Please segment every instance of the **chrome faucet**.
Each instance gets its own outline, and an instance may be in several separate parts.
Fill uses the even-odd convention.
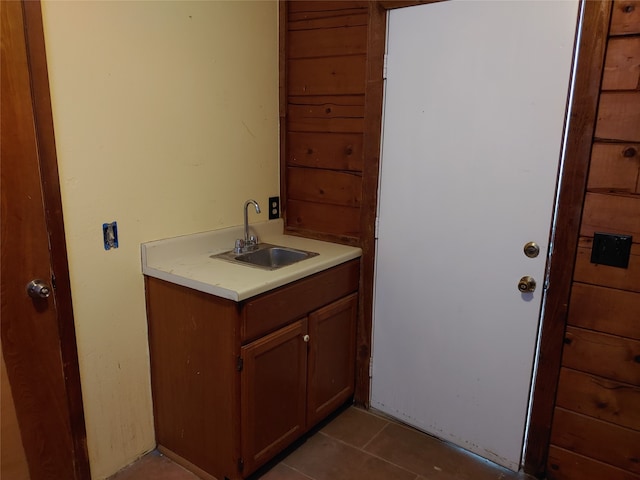
[[[254,205],[256,213],[262,213],[258,204],[255,200],[250,199],[245,202],[243,212],[244,210],[244,239],[240,239],[236,240],[235,244],[234,253],[241,253],[249,251],[255,249],[258,243],[258,238],[254,235],[249,236],[248,217],[248,208],[250,204]]]

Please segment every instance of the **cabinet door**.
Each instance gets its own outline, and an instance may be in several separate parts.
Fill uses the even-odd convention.
[[[241,436],[243,468],[242,473],[245,477],[271,458],[304,432],[305,424],[305,401],[307,366],[307,344],[304,337],[307,332],[307,322],[305,318],[251,343],[241,348],[243,367],[241,375]]]
[[[321,420],[348,399],[354,393],[355,375],[355,338],[358,295],[354,293],[314,312],[309,315],[309,370],[307,404],[307,427],[311,427]]]

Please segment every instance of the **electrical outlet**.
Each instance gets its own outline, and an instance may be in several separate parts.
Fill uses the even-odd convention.
[[[628,268],[629,261],[632,242],[632,236],[596,232],[594,235],[591,258],[591,263],[616,267],[621,268]]]
[[[275,196],[277,197],[270,197],[269,200],[269,220],[276,219],[280,217],[280,201],[279,197]]]
[[[118,237],[117,222],[113,222],[109,223],[103,223],[102,227],[104,246],[104,250],[109,250],[112,248],[118,248]]]

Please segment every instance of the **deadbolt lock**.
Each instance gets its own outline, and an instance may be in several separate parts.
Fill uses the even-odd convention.
[[[533,293],[536,288],[536,281],[530,276],[523,276],[520,280],[518,284],[518,290],[522,293]]]
[[[540,249],[538,245],[534,242],[529,242],[525,244],[524,248],[524,252],[526,256],[530,258],[534,258],[538,256],[540,251]]]

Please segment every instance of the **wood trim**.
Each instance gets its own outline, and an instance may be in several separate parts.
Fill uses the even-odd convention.
[[[386,24],[387,12],[380,2],[372,1],[369,4],[369,24],[368,33],[365,102],[365,118],[363,148],[364,159],[362,187],[361,226],[361,247],[363,251],[361,267],[360,305],[357,324],[356,377],[356,385],[354,397],[356,404],[368,407],[370,388],[369,367],[371,352],[374,288],[375,246],[375,224],[377,212],[378,183],[379,171],[384,83],[383,78],[383,67],[386,44]]]
[[[74,447],[76,479],[91,479],[88,453],[74,322],[70,283],[56,151],[48,76],[41,7],[40,1],[22,1],[24,23],[33,102],[34,117],[46,220],[49,234],[52,268],[56,284],[56,307],[58,315],[60,342],[64,371],[72,438]]]
[[[538,368],[535,374],[533,398],[524,464],[525,472],[539,476],[544,474],[549,447],[549,441],[562,352],[563,340],[566,324],[573,269],[575,263],[583,201],[585,194],[590,155],[595,125],[612,3],[606,0],[584,1],[584,17],[579,49],[573,100],[567,142],[567,147],[558,200],[555,237],[553,241],[554,251],[550,266],[549,288],[542,320]]]
[[[279,154],[280,161],[279,178],[280,183],[279,187],[280,195],[280,216],[284,221],[285,229],[287,224],[286,217],[287,194],[286,185],[286,169],[287,165],[286,161],[288,149],[287,140],[288,125],[287,124],[287,100],[288,96],[287,67],[286,55],[287,49],[287,27],[288,17],[287,13],[288,7],[288,0],[281,0],[278,5],[279,9],[279,70],[279,142],[280,149]]]

